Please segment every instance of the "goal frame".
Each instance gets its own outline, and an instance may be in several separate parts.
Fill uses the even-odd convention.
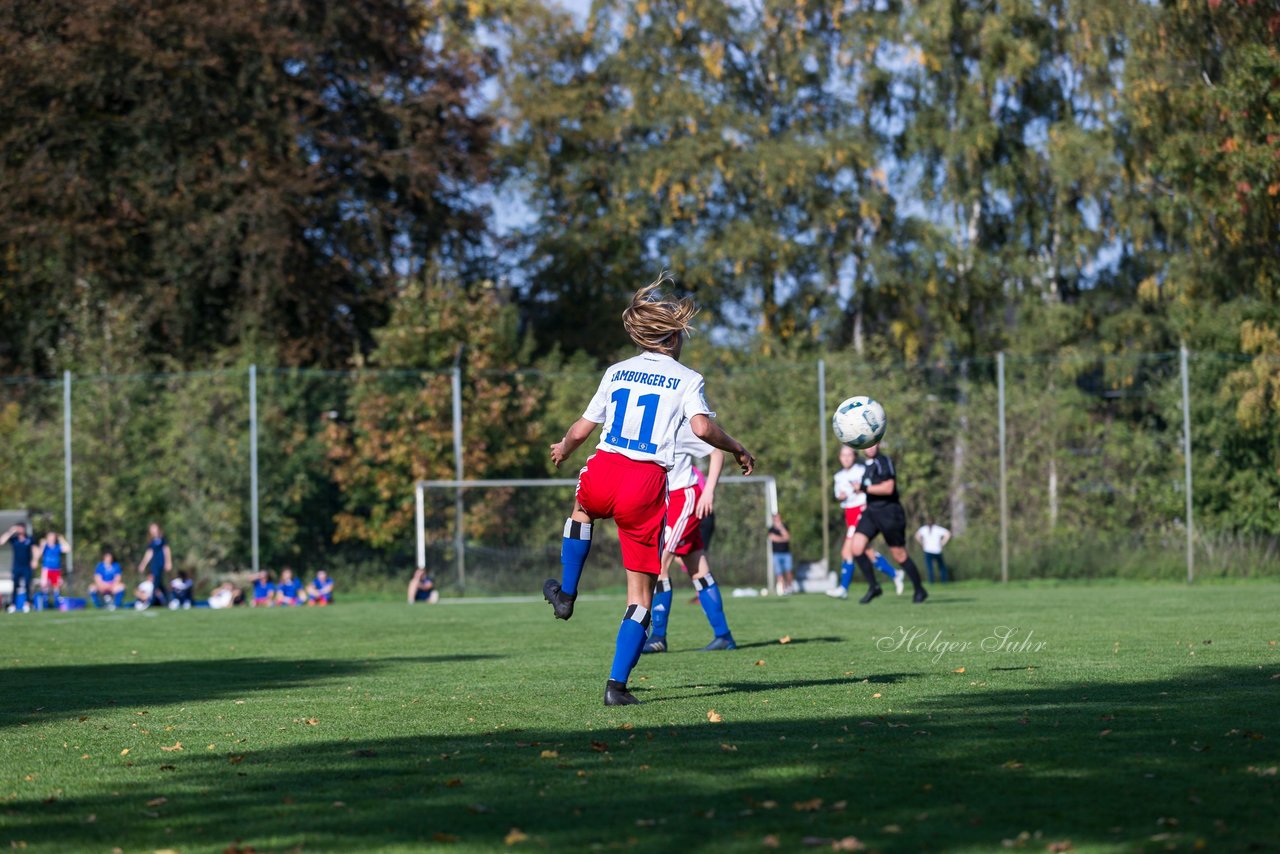
[[[545,478],[541,479],[467,479],[419,480],[415,482],[415,511],[416,565],[418,569],[426,569],[425,497],[427,489],[455,489],[454,550],[459,591],[465,596],[466,582],[465,535],[465,507],[463,497],[465,490],[473,488],[558,487],[575,486],[578,482],[576,478]],[[720,478],[719,483],[749,483],[763,484],[765,491],[765,528],[771,527],[773,517],[778,511],[777,483],[772,475],[727,475]],[[771,549],[768,539],[763,537],[764,576],[766,589],[773,590],[775,584]]]

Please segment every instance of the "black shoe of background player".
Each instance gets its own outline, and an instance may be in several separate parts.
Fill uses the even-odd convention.
[[[547,579],[543,587],[544,598],[552,605],[555,618],[567,621],[572,617],[576,598],[576,594],[571,596],[563,592],[559,583],[556,579]]]
[[[921,586],[916,589],[913,598],[913,603],[923,603],[928,597],[928,592]]]
[[[607,681],[604,697],[604,706],[616,706],[640,704],[642,702],[636,698],[628,691],[625,683],[620,683],[611,679]]]
[[[873,599],[882,595],[884,590],[878,585],[869,588],[866,594],[859,600],[860,604],[869,604]]]

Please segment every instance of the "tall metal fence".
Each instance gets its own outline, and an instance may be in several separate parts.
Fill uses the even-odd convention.
[[[776,478],[779,502],[801,560],[835,556],[842,532],[830,494],[836,454],[828,414],[847,395],[872,394],[890,414],[884,449],[894,457],[911,527],[933,518],[955,533],[947,555],[960,578],[1140,576],[1165,579],[1275,573],[1280,525],[1280,434],[1236,421],[1239,377],[1256,365],[1237,356],[1181,352],[1045,358],[1008,355],[924,364],[876,364],[844,352],[817,360],[751,358],[705,368],[708,395],[725,425],[758,453],[760,471]],[[140,376],[84,375],[0,381],[0,507],[30,510],[37,531],[62,530],[73,544],[72,565],[85,578],[107,546],[128,565],[140,559],[151,520],[165,526],[177,562],[208,581],[225,572],[288,566],[305,572],[322,567],[350,580],[406,578],[415,561],[414,488],[416,481],[552,477],[545,450],[581,411],[599,376],[590,371],[470,371],[462,364],[452,370],[334,372],[256,368]],[[504,512],[492,499],[457,493],[454,508],[476,520]],[[539,549],[558,534],[553,530],[506,530],[503,537]],[[437,533],[440,545],[459,536],[452,526]]]

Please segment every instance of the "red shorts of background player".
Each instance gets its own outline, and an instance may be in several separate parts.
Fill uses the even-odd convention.
[[[579,504],[593,518],[613,518],[617,527],[621,548],[623,565],[626,569],[655,575],[660,572],[662,546],[667,498],[666,470],[657,463],[636,461],[618,453],[598,451],[588,459],[579,476],[576,498]]]
[[[683,557],[694,551],[700,551],[705,548],[701,532],[701,525],[696,513],[696,506],[703,490],[696,485],[670,492],[667,507],[667,524],[665,532],[666,551]]]
[[[856,527],[865,509],[865,505],[854,507],[844,508],[845,520],[847,525],[846,538],[853,538]]]
[[[45,571],[48,585],[52,588],[60,587],[62,582],[62,569],[46,569]]]

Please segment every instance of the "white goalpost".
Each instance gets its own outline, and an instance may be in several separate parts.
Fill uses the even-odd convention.
[[[571,502],[577,478],[548,478],[540,479],[476,479],[422,480],[415,483],[416,567],[428,570],[428,550],[433,544],[440,550],[436,570],[443,569],[438,563],[451,557],[458,591],[465,592],[468,584],[468,550],[498,552],[503,548],[490,548],[484,544],[482,533],[468,531],[467,501],[502,497],[490,514],[508,514],[502,518],[515,522],[509,529],[489,536],[500,539],[502,535],[521,537],[527,544],[514,546],[507,544],[498,561],[515,551],[551,574],[558,569],[549,552],[558,554],[560,526]],[[766,532],[778,507],[776,479],[767,475],[727,475],[720,478],[719,485],[733,488],[717,490],[717,529],[723,523],[733,528],[730,545],[738,554],[738,563],[748,567],[737,581],[774,590],[771,550]],[[520,511],[538,515],[531,508],[536,504],[544,508],[541,518],[555,521],[531,522],[512,519]],[[709,549],[713,568],[721,565],[720,534]],[[427,536],[432,529],[440,533],[434,538]],[[746,553],[754,548],[756,557]]]

